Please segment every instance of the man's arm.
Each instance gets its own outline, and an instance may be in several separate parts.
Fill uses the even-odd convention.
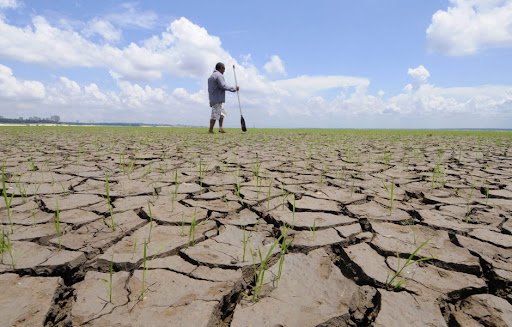
[[[229,86],[225,83],[225,80],[222,74],[219,73],[217,76],[217,83],[219,87],[220,88],[224,90],[230,91],[232,92],[236,92],[238,88]]]

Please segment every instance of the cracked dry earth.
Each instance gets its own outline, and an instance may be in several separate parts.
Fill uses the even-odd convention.
[[[0,214],[2,226],[0,276],[0,326],[501,326],[512,326],[512,134],[508,133],[340,131],[252,131],[243,135],[233,130],[224,135],[208,135],[201,129],[113,128],[4,128],[0,129],[0,152],[4,167]]]

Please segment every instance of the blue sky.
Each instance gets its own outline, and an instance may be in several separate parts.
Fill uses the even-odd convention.
[[[176,1],[0,0],[0,116],[19,117],[59,115],[63,121],[164,123],[207,126],[210,113],[205,82],[218,60],[227,64],[225,77],[228,84],[234,84],[232,64],[236,64],[242,109],[249,127],[380,128],[511,128],[512,121],[512,0],[346,1],[325,0],[309,1]],[[238,127],[238,102],[235,94],[228,94],[225,106],[228,112],[226,127]]]

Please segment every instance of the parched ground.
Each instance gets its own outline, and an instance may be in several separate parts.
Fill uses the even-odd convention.
[[[461,326],[512,326],[512,132],[252,130],[245,134],[233,129],[226,134],[207,135],[206,129],[58,127],[0,127],[0,158],[3,167],[0,206],[0,326]]]

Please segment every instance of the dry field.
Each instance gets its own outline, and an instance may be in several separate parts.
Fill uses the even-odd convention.
[[[226,134],[207,135],[206,129],[60,127],[0,127],[0,149],[2,169],[2,197],[0,204],[0,326],[387,326],[512,326],[512,132],[277,130],[251,130],[246,135],[232,129]]]

